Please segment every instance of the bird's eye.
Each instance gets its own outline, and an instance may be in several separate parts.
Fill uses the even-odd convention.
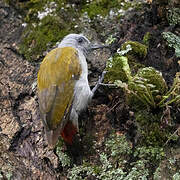
[[[79,38],[78,39],[78,43],[81,43],[85,40],[81,37]]]

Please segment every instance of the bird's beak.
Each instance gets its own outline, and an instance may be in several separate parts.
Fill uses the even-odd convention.
[[[92,51],[98,49],[109,48],[109,45],[93,44],[89,44],[88,49],[90,51]]]

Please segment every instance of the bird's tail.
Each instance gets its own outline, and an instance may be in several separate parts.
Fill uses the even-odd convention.
[[[46,136],[48,143],[48,145],[52,148],[54,148],[57,142],[60,135],[60,133],[59,129],[55,129],[57,130],[45,130],[46,132]]]
[[[53,148],[54,148],[57,142],[60,135],[61,135],[64,140],[67,144],[72,145],[74,135],[78,132],[76,125],[75,127],[74,124],[70,121],[68,121],[65,126],[63,130],[61,132],[58,128],[54,130],[46,130],[46,135],[48,143],[49,146]]]

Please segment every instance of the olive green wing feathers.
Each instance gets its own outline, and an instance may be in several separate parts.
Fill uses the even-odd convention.
[[[81,73],[81,67],[79,63],[78,57],[78,53],[75,48],[69,47],[62,48],[57,48],[48,53],[44,59],[40,67],[38,74],[38,93],[40,112],[41,113],[47,136],[48,137],[47,131],[51,132],[51,137],[49,138],[54,140],[59,138],[60,133],[66,122],[67,117],[73,100],[74,88],[76,80],[78,79]],[[52,141],[51,139],[47,141]]]

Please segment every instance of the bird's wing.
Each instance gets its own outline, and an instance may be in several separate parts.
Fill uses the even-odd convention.
[[[44,59],[40,67],[38,74],[38,94],[40,111],[42,116],[43,121],[45,125],[46,130],[53,131],[57,129],[62,130],[66,122],[64,122],[69,111],[70,110],[73,98],[75,82],[79,77],[81,73],[81,67],[79,63],[77,50],[71,47],[65,47],[63,48],[57,48],[48,53]]]

